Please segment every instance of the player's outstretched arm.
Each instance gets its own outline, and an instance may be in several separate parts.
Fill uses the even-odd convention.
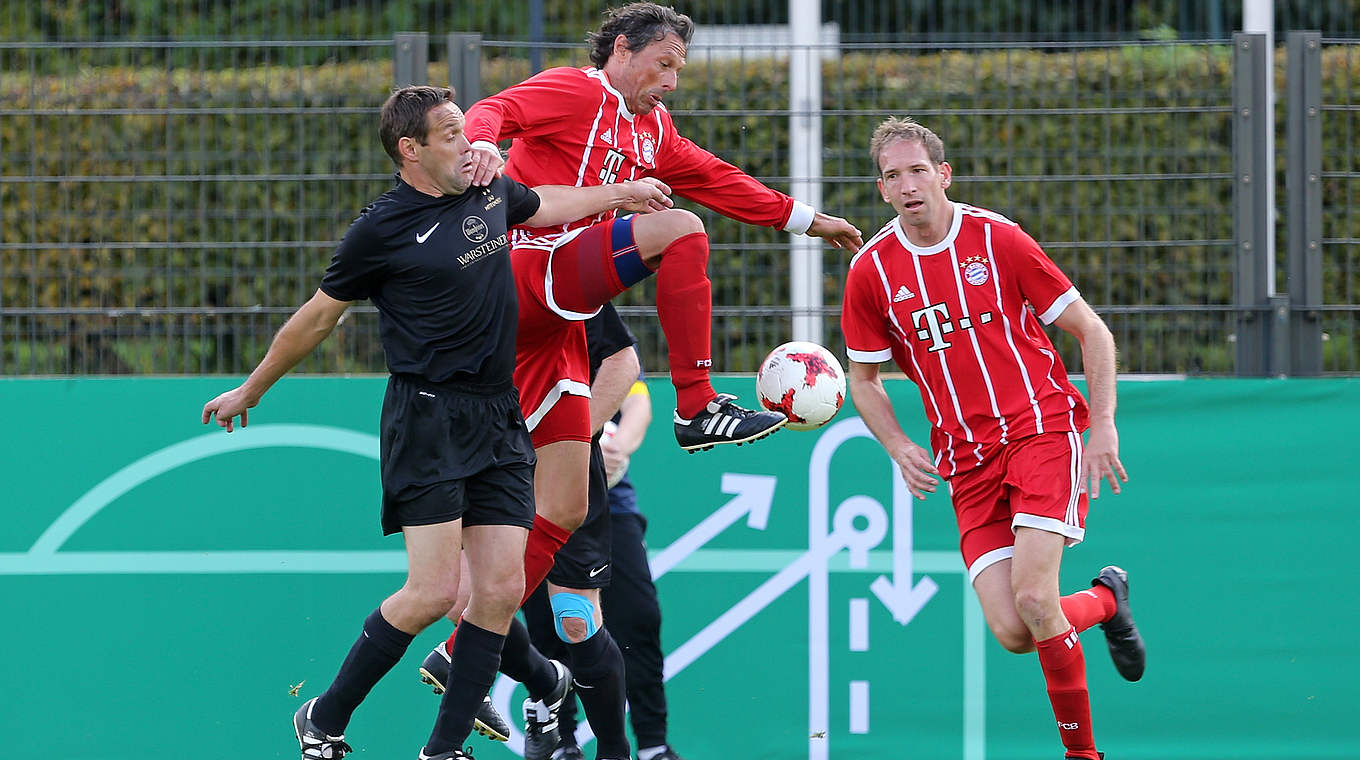
[[[1098,498],[1102,478],[1108,482],[1113,493],[1121,493],[1121,483],[1129,480],[1119,457],[1118,435],[1114,420],[1116,404],[1116,350],[1113,336],[1103,321],[1083,299],[1079,298],[1066,307],[1053,323],[1078,339],[1081,345],[1084,372],[1086,377],[1090,409],[1090,432],[1083,459],[1083,477],[1088,484],[1091,498]]]
[[[335,300],[318,290],[311,299],[300,307],[280,329],[274,338],[264,358],[243,384],[214,398],[202,407],[201,422],[206,425],[212,418],[229,432],[234,431],[234,418],[240,415],[242,428],[248,424],[248,409],[254,407],[267,390],[281,377],[312,351],[335,327],[350,302]]]
[[[653,178],[647,177],[639,180],[584,187],[557,185],[541,185],[533,188],[540,198],[540,206],[537,212],[525,222],[529,225],[537,227],[563,224],[609,211],[620,210],[642,213],[666,209],[673,206],[668,185]]]
[[[591,385],[590,414],[592,432],[600,430],[619,410],[640,370],[640,362],[635,348],[630,345],[603,359]]]
[[[892,459],[897,463],[909,490],[915,498],[924,499],[926,494],[936,492],[938,470],[935,466],[928,451],[911,441],[900,427],[879,374],[878,365],[849,361],[849,386],[856,410]]]
[[[856,227],[843,218],[831,216],[818,211],[805,234],[822,238],[835,248],[857,252],[863,244],[862,234]]]

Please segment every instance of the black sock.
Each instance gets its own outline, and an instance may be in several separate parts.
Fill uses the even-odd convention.
[[[362,633],[349,652],[332,684],[318,699],[312,713],[312,720],[321,729],[332,735],[339,735],[343,733],[354,711],[377,682],[397,664],[414,637],[397,629],[384,619],[379,609],[373,611],[364,622]]]
[[[464,619],[459,624],[452,652],[452,663],[449,679],[430,738],[425,747],[425,754],[431,756],[460,748],[471,733],[475,716],[495,679],[506,637],[481,628]]]
[[[557,685],[557,672],[546,657],[532,646],[527,628],[516,616],[512,620],[501,655],[500,672],[525,686],[531,698],[542,699]]]
[[[606,628],[601,627],[594,635],[582,642],[567,645],[577,692],[587,718],[597,739],[597,758],[630,758],[631,749],[625,733],[624,714],[625,697],[624,664],[621,652]]]

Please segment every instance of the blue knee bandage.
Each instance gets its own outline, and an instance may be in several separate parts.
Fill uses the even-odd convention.
[[[652,275],[653,271],[643,262],[632,233],[633,215],[628,215],[614,221],[610,231],[610,241],[613,263],[616,274],[625,289],[632,286]]]
[[[562,620],[569,617],[581,619],[585,622],[587,634],[586,639],[592,636],[599,630],[594,621],[594,606],[590,600],[584,596],[574,593],[562,592],[550,595],[550,603],[554,617],[554,626],[557,634],[562,641],[569,643],[574,643],[568,637],[562,625]]]

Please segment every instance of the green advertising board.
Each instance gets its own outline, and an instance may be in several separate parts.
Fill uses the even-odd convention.
[[[0,535],[0,597],[3,601],[0,731],[9,757],[81,756],[155,760],[205,752],[252,758],[296,757],[290,713],[329,682],[367,614],[403,579],[401,539],[379,536],[377,435],[383,378],[293,378],[282,380],[236,434],[199,424],[201,404],[236,379],[0,380],[4,530]],[[1058,758],[1062,751],[1034,656],[1008,654],[992,641],[963,575],[952,514],[945,491],[912,501],[850,405],[820,431],[782,431],[759,444],[685,455],[672,442],[669,383],[652,380],[655,418],[649,439],[631,463],[663,606],[671,739],[685,757],[794,759],[913,758],[977,760]],[[1121,496],[1104,493],[1092,506],[1086,541],[1064,558],[1063,590],[1082,589],[1105,563],[1129,569],[1135,611],[1149,648],[1148,673],[1134,685],[1115,675],[1098,629],[1083,635],[1098,745],[1114,760],[1129,758],[1359,758],[1360,659],[1353,641],[1360,614],[1351,580],[1353,538],[1360,527],[1355,428],[1360,426],[1360,383],[1346,380],[1193,380],[1120,383],[1121,454],[1132,478]],[[416,675],[419,660],[449,630],[439,624],[425,633],[356,714],[347,732],[357,757],[416,757],[438,704]],[[888,387],[910,435],[923,442],[926,432],[914,386],[893,380]],[[473,739],[477,758],[513,758],[515,747]],[[522,691],[502,681],[492,694],[513,718]],[[730,377],[718,386],[751,398],[751,378]]]

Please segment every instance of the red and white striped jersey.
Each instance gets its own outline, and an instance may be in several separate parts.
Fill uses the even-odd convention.
[[[666,108],[660,105],[646,115],[631,114],[622,96],[599,68],[552,68],[475,104],[467,110],[465,132],[470,142],[513,139],[505,173],[530,187],[545,184],[591,186],[652,176],[670,185],[674,192],[726,216],[751,224],[804,232],[812,221],[812,209],[765,185],[678,134]],[[512,234],[512,246],[547,247],[564,233],[614,217],[613,211],[553,228],[517,228]]]
[[[931,442],[937,465],[945,478],[973,468],[991,454],[996,445],[1043,432],[1083,432],[1088,424],[1088,405],[1068,379],[1065,368],[1039,322],[1050,325],[1080,295],[1071,282],[1019,225],[994,212],[955,202],[952,226],[942,242],[924,249],[908,241],[897,216],[869,240],[851,262],[845,288],[842,324],[850,360],[876,364],[891,358],[920,389],[926,414],[932,424]]]

